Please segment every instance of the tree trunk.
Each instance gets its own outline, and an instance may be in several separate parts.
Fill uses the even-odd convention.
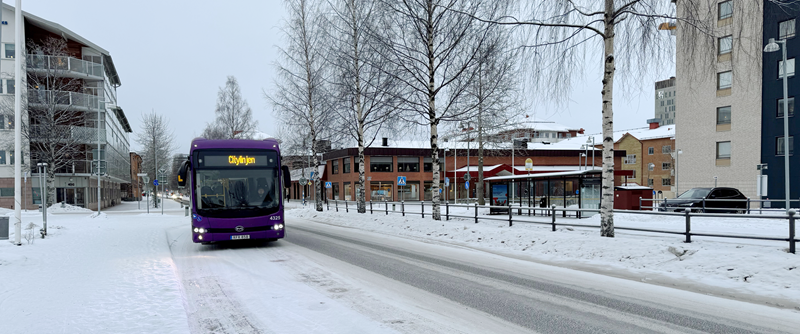
[[[614,39],[614,0],[605,0],[604,59],[604,71],[602,97],[603,129],[603,156],[601,214],[601,236],[606,237],[614,237],[614,223],[613,218],[614,196],[614,169],[613,110],[612,106],[613,96],[613,82],[615,70]]]
[[[432,1],[427,1],[427,10],[428,16],[426,22],[428,66],[429,85],[428,88],[428,118],[430,126],[430,136],[433,178],[432,183],[432,215],[434,220],[441,220],[439,187],[440,177],[438,149],[438,119],[436,113],[436,109],[435,100],[436,96],[435,83],[435,56],[433,44],[434,40],[433,19],[432,14],[434,5]]]
[[[46,175],[47,197],[47,201],[46,205],[49,207],[56,203],[56,195],[55,178],[55,174],[52,168],[48,168]],[[51,162],[48,166],[54,166]]]
[[[359,213],[366,213],[365,186],[365,160],[364,153],[363,124],[362,122],[359,122],[358,137],[358,161],[359,175],[356,198],[357,200],[357,207]]]
[[[479,141],[478,156],[478,182],[476,187],[477,193],[477,200],[479,205],[485,205],[485,201],[484,196],[485,193],[484,188],[484,152],[483,148],[482,123],[482,105],[479,105],[478,124],[478,143]]]
[[[432,210],[433,220],[441,220],[439,184],[440,180],[439,158],[438,153],[438,133],[437,120],[430,123],[431,139],[431,152],[433,176],[431,192],[432,190],[432,202],[433,206]],[[434,101],[430,99],[430,106],[434,111]]]

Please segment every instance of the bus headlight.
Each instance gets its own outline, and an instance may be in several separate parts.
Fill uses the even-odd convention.
[[[192,230],[196,233],[200,233],[201,234],[209,232],[207,231],[209,230],[202,228],[198,228],[196,227]]]
[[[194,233],[198,233],[199,231],[199,229],[195,227],[193,230]]]
[[[284,227],[284,225],[282,224],[276,224],[275,227],[276,230],[282,230]]]
[[[201,234],[199,237],[198,235],[198,240],[203,240],[203,238]]]

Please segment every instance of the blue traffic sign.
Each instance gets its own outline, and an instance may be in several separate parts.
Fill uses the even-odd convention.
[[[156,178],[153,182],[154,187],[155,186],[156,186],[160,185],[158,184],[158,180]]]
[[[313,179],[314,175],[314,172],[310,172],[310,179]]]
[[[332,182],[325,182],[325,187],[329,189],[332,188]]]
[[[466,181],[465,184],[465,189],[469,189],[469,181]]]
[[[406,184],[406,177],[404,176],[398,176],[397,178],[397,182],[398,186],[405,186]]]
[[[448,187],[449,187],[450,181],[449,177],[445,177],[445,186]]]

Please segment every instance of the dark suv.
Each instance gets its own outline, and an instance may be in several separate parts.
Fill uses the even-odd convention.
[[[741,213],[745,213],[747,206],[747,197],[741,193],[738,189],[725,187],[718,187],[714,188],[693,188],[683,193],[675,199],[668,199],[661,209],[663,211],[677,211],[681,212],[688,208],[695,212],[722,213],[722,212]]]

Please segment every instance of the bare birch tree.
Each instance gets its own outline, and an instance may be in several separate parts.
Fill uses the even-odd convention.
[[[334,0],[331,6],[333,14],[330,26],[330,40],[334,41],[330,61],[333,73],[331,79],[335,96],[337,128],[344,130],[342,134],[355,141],[358,146],[358,164],[359,180],[356,190],[357,208],[359,213],[366,213],[365,162],[364,150],[372,144],[381,130],[390,127],[392,122],[388,121],[397,107],[396,88],[398,83],[395,77],[389,74],[395,71],[391,64],[380,57],[382,45],[374,40],[374,33],[377,28],[377,20],[382,10],[379,3],[368,0]]]
[[[614,237],[613,204],[614,198],[613,107],[614,86],[616,75],[620,74],[622,79],[632,80],[652,70],[652,65],[671,62],[674,52],[670,34],[659,30],[660,24],[675,20],[697,27],[706,34],[710,31],[695,16],[696,12],[683,17],[677,17],[674,6],[668,1],[654,0],[610,0],[598,1],[555,0],[544,2],[523,2],[523,15],[529,14],[530,19],[517,20],[514,16],[506,16],[502,20],[480,19],[484,22],[527,27],[527,46],[534,56],[529,57],[533,75],[529,78],[540,90],[549,92],[548,96],[552,98],[563,97],[569,92],[573,80],[581,76],[583,67],[589,64],[598,66],[603,72],[602,85],[603,172],[601,210],[601,236]],[[475,15],[461,11],[465,15],[475,18]],[[684,0],[694,4],[700,1]]]
[[[38,42],[29,41],[25,53],[28,70],[24,82],[28,92],[22,96],[23,110],[27,110],[27,117],[23,117],[23,124],[15,125],[10,122],[9,126],[22,126],[22,134],[30,143],[31,162],[47,163],[46,181],[48,192],[46,205],[52,205],[56,199],[55,173],[61,171],[73,172],[73,168],[83,167],[74,165],[90,159],[87,155],[87,144],[97,137],[96,122],[96,114],[101,105],[102,92],[85,87],[83,81],[70,75],[68,63],[70,55],[68,51],[67,43],[63,38],[47,37]],[[13,115],[13,97],[5,100],[2,108],[6,114]]]
[[[323,196],[320,174],[316,170],[319,163],[317,141],[331,137],[332,105],[327,81],[330,73],[326,59],[326,54],[329,50],[326,30],[326,22],[322,8],[317,1],[305,0],[285,0],[289,18],[283,31],[287,40],[287,46],[280,49],[282,60],[278,65],[278,78],[273,94],[265,93],[265,97],[273,104],[275,114],[281,121],[283,125],[295,133],[308,139],[313,160],[316,210],[322,212]]]
[[[169,171],[172,163],[172,152],[175,148],[174,135],[169,125],[169,121],[163,116],[153,111],[150,113],[142,115],[140,132],[137,133],[136,141],[141,147],[139,154],[142,158],[142,172],[147,173],[151,180],[157,179],[157,170],[162,169]],[[153,188],[153,193],[157,195],[157,187],[151,184]],[[157,207],[157,199],[155,202]]]
[[[465,91],[476,75],[480,51],[486,39],[486,35],[493,25],[480,22],[471,16],[457,13],[483,14],[493,18],[494,11],[488,10],[492,2],[476,0],[467,1],[449,0],[381,0],[388,10],[380,27],[385,47],[384,56],[396,71],[390,74],[395,75],[403,87],[403,94],[398,96],[402,110],[416,118],[408,120],[429,126],[429,131],[433,172],[432,188],[433,218],[440,221],[440,183],[438,129],[440,122],[463,120],[475,109],[475,105],[466,102]]]
[[[258,128],[258,122],[253,119],[252,111],[247,102],[242,96],[241,89],[238,82],[234,76],[228,76],[224,87],[219,88],[215,112],[216,118],[214,122],[207,125],[203,132],[204,138],[211,139],[235,139],[233,138],[247,139],[252,138],[254,133]]]

